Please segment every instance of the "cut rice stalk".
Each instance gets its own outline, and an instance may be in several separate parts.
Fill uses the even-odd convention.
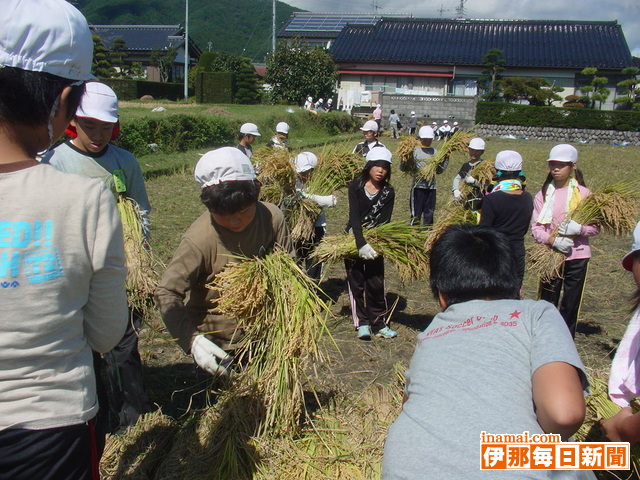
[[[318,156],[318,163],[306,185],[305,190],[310,193],[320,195],[327,195],[331,194],[338,189],[344,187],[355,178],[361,172],[364,165],[363,159],[358,155],[353,153],[344,145],[339,146],[325,146],[322,151]]]
[[[418,177],[427,181],[432,182],[435,178],[438,168],[455,152],[466,152],[468,147],[469,142],[473,136],[470,132],[463,131],[459,131],[445,141],[441,147],[434,156],[428,159],[428,163],[419,169],[417,172]]]
[[[402,170],[407,173],[414,174],[416,171],[416,167],[414,157],[414,152],[415,148],[419,148],[421,145],[420,141],[412,135],[402,137],[397,147],[395,155],[399,158],[400,165]]]
[[[252,161],[255,161],[258,180],[264,185],[261,189],[261,199],[278,205],[282,203],[283,199],[286,197],[295,195],[295,182],[296,174],[295,169],[288,152],[282,149],[273,149],[268,148],[261,149],[252,156]]]
[[[308,241],[315,235],[315,223],[321,212],[321,208],[313,201],[300,195],[298,195],[284,202],[284,213],[290,233],[291,238],[294,243]]]
[[[558,278],[563,278],[563,266],[566,259],[566,255],[544,244],[536,243],[526,250],[526,259],[528,263],[530,272],[535,276],[539,278],[541,282],[547,283]]]
[[[493,162],[484,160],[475,166],[473,168],[469,173],[471,175],[475,178],[477,183],[479,184],[479,188],[486,191],[492,180],[495,174],[495,171]],[[463,196],[469,195],[475,187],[471,184],[466,183],[463,178],[459,185],[459,189]]]
[[[453,202],[446,205],[439,213],[433,226],[427,230],[427,238],[425,242],[425,251],[430,252],[436,240],[449,226],[453,225],[470,223],[471,224],[478,224],[478,218],[476,213],[468,209],[465,209],[462,204]]]
[[[594,190],[591,195],[582,200],[570,217],[578,223],[588,225],[596,225],[609,233],[616,235],[629,235],[635,228],[639,195],[634,185],[628,182],[616,182]]]

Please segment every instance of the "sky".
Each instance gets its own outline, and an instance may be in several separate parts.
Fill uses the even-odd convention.
[[[633,56],[640,57],[640,0],[464,0],[464,18],[477,19],[493,19],[580,20],[597,21],[617,20],[621,27]],[[418,18],[457,18],[456,10],[460,5],[460,0],[439,1],[411,0],[396,1],[392,0],[351,0],[347,3],[342,0],[282,0],[292,6],[314,12],[344,12],[373,13],[375,4],[378,14],[393,13],[409,13]]]

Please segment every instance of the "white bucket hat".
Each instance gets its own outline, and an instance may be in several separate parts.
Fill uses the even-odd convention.
[[[195,178],[202,188],[203,188],[229,181],[256,180],[256,175],[253,166],[246,155],[236,148],[232,147],[223,147],[218,149],[208,152],[202,156],[196,165],[195,170]]]
[[[296,156],[295,160],[296,170],[297,173],[302,173],[310,170],[316,167],[318,162],[317,156],[311,152],[302,152]]]
[[[279,133],[286,134],[288,135],[290,127],[289,126],[286,122],[279,122],[276,126],[276,132]]]
[[[374,161],[378,161],[380,160],[388,162],[390,165],[392,162],[392,153],[385,147],[375,147],[368,152],[366,156],[366,162]]]
[[[0,65],[12,67],[28,71],[44,72],[75,81],[85,81],[91,78],[91,65],[93,57],[93,42],[86,19],[77,9],[64,0],[40,0],[36,1],[14,0],[6,0],[2,2],[4,14],[0,15]]]
[[[485,144],[484,140],[478,137],[474,137],[469,143],[468,148],[474,149],[477,150],[485,150]]]
[[[240,129],[240,133],[245,134],[246,134],[257,136],[261,136],[261,134],[259,133],[257,125],[256,125],[252,123],[246,123],[242,125]]]
[[[114,123],[118,122],[118,99],[116,93],[107,85],[97,82],[87,82],[85,91],[75,116],[96,119],[103,122],[110,123]]]
[[[553,147],[550,152],[549,157],[546,161],[555,161],[576,163],[578,159],[578,153],[576,149],[572,145],[566,144],[560,144]]]
[[[359,129],[363,131],[368,131],[377,132],[378,130],[378,126],[377,122],[373,120],[369,120]]]
[[[428,126],[424,126],[419,129],[418,137],[422,139],[433,139],[434,137],[434,131],[432,127]]]
[[[494,166],[496,170],[507,171],[518,171],[522,170],[523,160],[521,156],[518,152],[510,150],[506,150],[498,153],[495,160]]]

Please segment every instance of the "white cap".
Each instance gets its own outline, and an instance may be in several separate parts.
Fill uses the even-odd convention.
[[[360,130],[365,131],[370,131],[377,132],[378,130],[378,126],[377,122],[373,120],[368,120],[360,129]]]
[[[247,156],[238,149],[233,147],[224,147],[208,152],[202,156],[196,165],[195,170],[195,179],[203,188],[229,181],[252,180],[256,180],[256,175],[253,167]]]
[[[458,121],[454,121],[453,125],[456,126],[460,123],[456,122]]]
[[[415,115],[416,114],[415,111],[411,111],[410,113],[411,115]]]
[[[323,98],[319,98],[318,101],[318,103],[323,103]]]
[[[445,119],[444,121],[443,119],[443,124],[447,124],[448,122],[449,121]]]
[[[245,134],[246,134],[257,136],[261,136],[261,134],[259,133],[257,125],[256,125],[252,123],[246,123],[242,125],[240,129],[240,133]]]
[[[433,120],[432,125],[437,125],[437,123],[438,122],[434,121]]]
[[[44,72],[68,79],[84,81],[92,78],[90,71],[93,57],[93,40],[86,19],[77,9],[64,0],[40,0],[36,1],[14,0],[4,0],[2,4],[3,13],[0,17],[0,65],[12,67],[28,71]]]
[[[289,125],[285,122],[279,122],[276,126],[276,132],[279,133],[288,134],[289,132]]]
[[[549,157],[546,161],[555,161],[576,163],[578,159],[578,153],[576,149],[572,145],[566,144],[560,144],[553,147],[550,152]]]
[[[386,147],[374,147],[367,153],[366,158],[366,162],[374,161],[378,161],[380,160],[385,161],[391,164],[392,154]]]
[[[627,270],[632,272],[633,259],[634,253],[640,250],[640,221],[636,226],[633,233],[633,242],[631,251],[623,257],[622,262],[622,266]]]
[[[118,101],[117,96],[113,90],[107,85],[99,82],[88,82],[80,104],[76,112],[76,116],[90,118],[109,123],[116,123],[118,120]]]
[[[377,104],[376,107],[379,108],[382,106],[379,104]]]
[[[434,137],[434,132],[432,127],[428,126],[424,126],[419,129],[418,135],[420,139],[433,139]]]
[[[310,96],[306,99],[310,102],[314,101],[312,100],[314,99]]]
[[[326,101],[329,103],[332,103],[332,98],[330,98]]]
[[[317,165],[318,161],[317,157],[314,153],[310,152],[302,152],[296,156],[295,160],[296,172],[301,173],[314,169]]]
[[[518,152],[510,150],[506,150],[498,153],[495,160],[494,164],[495,170],[510,171],[518,171],[522,170],[523,161],[521,156]]]
[[[485,150],[485,144],[484,140],[478,137],[474,137],[469,143],[468,148],[474,149],[477,150]]]

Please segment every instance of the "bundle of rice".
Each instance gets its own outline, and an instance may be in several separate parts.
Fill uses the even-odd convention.
[[[484,191],[490,185],[495,173],[493,162],[484,160],[475,166],[470,173],[476,180],[480,187]],[[463,178],[458,188],[464,197],[465,196],[469,195],[474,187],[473,185],[466,183]]]
[[[364,230],[364,236],[366,240],[377,252],[395,265],[398,269],[401,280],[404,282],[424,277],[428,270],[428,255],[424,246],[427,239],[427,231],[419,226],[413,226],[401,221],[397,221]],[[353,234],[344,234],[325,237],[316,248],[312,255],[318,262],[334,262],[349,257],[358,258],[358,251]]]
[[[566,256],[562,253],[544,244],[536,243],[526,249],[526,260],[529,266],[529,270],[533,275],[538,277],[541,282],[549,282],[557,278],[562,278],[563,274],[563,266]]]
[[[421,146],[420,141],[412,135],[402,137],[398,144],[395,154],[399,159],[402,170],[408,173],[415,173],[416,167],[413,154],[415,149]]]
[[[261,433],[289,434],[296,431],[304,407],[302,384],[303,365],[309,358],[319,355],[317,342],[321,333],[326,330],[325,319],[330,313],[329,307],[321,297],[322,293],[318,287],[285,251],[277,249],[263,258],[248,259],[239,263],[232,264],[217,276],[211,287],[219,292],[218,309],[224,314],[237,318],[239,325],[245,332],[245,343],[237,355],[239,362],[246,365],[241,380],[256,386],[258,393],[265,403],[264,421],[261,426]]]
[[[284,202],[285,207],[284,212],[291,238],[294,243],[307,241],[312,238],[315,232],[315,222],[321,212],[321,208],[312,200],[301,195],[297,195]]]
[[[476,213],[468,209],[465,209],[463,205],[459,203],[449,203],[440,211],[432,227],[427,230],[427,237],[423,247],[428,253],[432,249],[433,245],[437,239],[448,227],[452,225],[468,223],[477,224],[478,220]]]
[[[318,163],[307,183],[305,190],[312,194],[323,195],[328,195],[341,188],[347,185],[361,172],[364,165],[363,158],[356,154],[353,154],[350,148],[343,144],[336,146],[325,146],[322,151],[318,156]]]
[[[466,152],[470,141],[474,137],[470,132],[462,131],[458,131],[444,142],[441,147],[435,155],[429,159],[429,162],[417,171],[417,175],[421,178],[430,182],[434,180],[438,169],[445,160],[450,157],[453,152]]]
[[[117,199],[117,206],[121,217],[125,249],[125,254],[128,271],[126,281],[127,298],[130,307],[138,311],[144,316],[152,304],[152,294],[158,282],[157,269],[161,264],[154,256],[147,241],[144,237],[142,229],[142,219],[137,202],[120,194]]]
[[[278,149],[264,148],[257,151],[252,157],[258,173],[257,177],[263,185],[261,192],[261,199],[277,205],[281,204],[284,198],[295,195],[295,184],[296,172],[289,153],[283,149]]]

